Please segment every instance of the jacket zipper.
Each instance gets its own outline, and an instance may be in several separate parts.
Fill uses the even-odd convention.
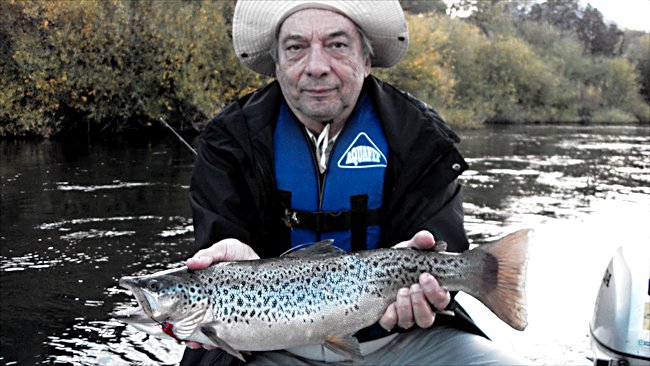
[[[331,157],[338,142],[339,138],[334,141],[330,151],[330,155],[327,160],[327,167],[324,173],[320,173],[318,161],[318,157],[316,155],[316,149],[314,145],[312,140],[307,133],[303,127],[303,135],[308,142],[311,148],[311,153],[313,166],[317,174],[318,188],[318,211],[322,212],[323,201],[324,197],[324,190],[331,161]],[[317,232],[317,241],[321,241],[321,232]],[[340,137],[343,131],[339,131],[339,137]]]

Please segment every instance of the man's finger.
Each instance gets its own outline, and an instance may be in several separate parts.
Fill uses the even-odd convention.
[[[419,278],[419,283],[422,289],[424,295],[430,304],[434,306],[436,309],[441,310],[445,309],[449,304],[451,300],[450,294],[447,290],[440,286],[437,280],[431,274],[427,273],[422,273]]]
[[[433,248],[435,244],[435,240],[432,234],[429,231],[423,230],[417,233],[409,240],[401,242],[394,246],[394,248],[409,248],[409,247],[418,249],[423,250],[427,250]]]
[[[396,302],[397,320],[397,325],[404,329],[408,329],[412,327],[414,323],[413,318],[413,311],[411,301],[411,299],[408,288],[403,288],[398,291]]]
[[[395,303],[391,303],[388,307],[382,317],[380,318],[379,323],[381,327],[388,331],[391,331],[397,323],[397,315]]]
[[[186,262],[188,269],[194,270],[198,270],[208,268],[212,263],[212,258],[204,256],[198,256],[200,257],[194,256],[196,257],[189,258]]]
[[[412,305],[413,313],[413,317],[415,322],[419,327],[424,328],[428,328],[434,323],[435,316],[419,284],[413,284],[410,289],[410,298]]]
[[[198,349],[202,347],[202,344],[197,342],[191,341],[185,341],[185,345],[189,348],[194,349]]]

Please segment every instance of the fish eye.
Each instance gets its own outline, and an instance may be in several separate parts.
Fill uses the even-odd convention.
[[[161,287],[161,284],[156,280],[151,280],[147,285],[148,289],[152,291],[159,291]]]

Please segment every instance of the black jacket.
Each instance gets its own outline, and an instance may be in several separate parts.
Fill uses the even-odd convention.
[[[244,97],[229,106],[206,126],[202,134],[190,188],[190,199],[193,215],[196,243],[199,249],[207,247],[224,238],[236,238],[249,245],[263,258],[279,255],[289,248],[287,228],[281,218],[285,212],[275,189],[273,161],[273,134],[282,93],[276,81],[266,87]],[[385,180],[384,205],[380,213],[382,234],[380,246],[387,247],[411,238],[417,231],[424,229],[431,231],[436,239],[447,241],[450,251],[465,251],[469,246],[463,225],[462,196],[457,178],[468,166],[456,148],[459,139],[434,110],[409,95],[370,75],[364,83],[364,89],[369,95],[380,119],[390,148]]]
[[[288,229],[282,220],[284,209],[275,188],[274,171],[273,136],[282,93],[276,81],[267,86],[232,103],[207,125],[201,136],[198,152],[190,188],[190,201],[193,213],[195,238],[198,249],[205,248],[224,238],[236,238],[249,245],[263,258],[277,256],[290,248]],[[390,148],[384,186],[384,203],[380,216],[382,238],[379,246],[388,247],[411,238],[417,231],[425,229],[433,233],[436,240],[445,240],[448,244],[448,250],[459,252],[468,249],[469,243],[464,229],[461,188],[456,178],[469,167],[456,148],[459,139],[434,110],[415,98],[370,75],[364,82],[364,91],[368,94],[379,117]],[[227,364],[234,359],[217,348],[207,353],[202,350],[186,350],[181,364]],[[483,334],[452,300],[455,317],[437,315],[435,325],[446,324],[478,334]]]

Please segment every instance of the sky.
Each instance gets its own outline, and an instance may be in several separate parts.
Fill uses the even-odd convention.
[[[584,7],[589,3],[593,7],[598,9],[602,13],[606,23],[613,22],[621,29],[640,30],[650,32],[650,16],[646,15],[650,13],[650,0],[579,0],[580,4]],[[457,0],[444,0],[448,5]],[[546,0],[532,0],[539,2],[543,2]]]
[[[602,13],[606,21],[614,22],[619,28],[624,29],[650,31],[650,0],[581,0],[582,4],[590,4]]]

